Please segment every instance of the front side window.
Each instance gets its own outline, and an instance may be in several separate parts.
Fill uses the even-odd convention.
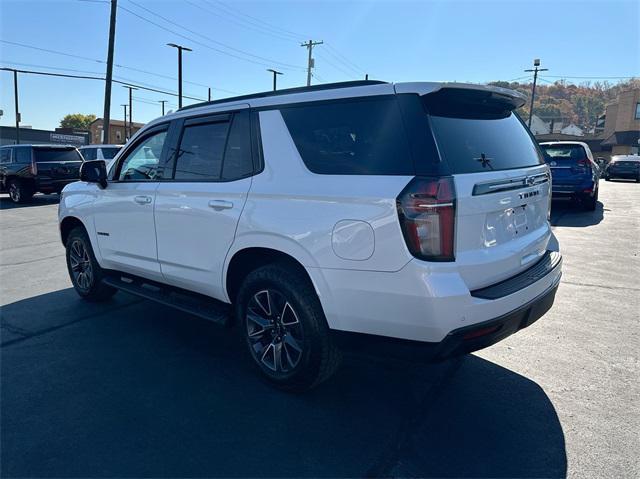
[[[311,172],[322,174],[353,175],[412,175],[415,171],[399,107],[394,96],[373,99],[364,99],[290,107],[280,110],[284,120],[304,163]]]
[[[22,164],[27,164],[31,162],[32,160],[32,151],[30,147],[22,147],[20,148],[16,148],[15,154],[16,156],[16,162]]]
[[[638,102],[637,104],[636,102],[635,118],[636,120],[640,120],[640,102]]]
[[[141,181],[158,179],[160,161],[167,134],[166,129],[152,134],[141,141],[126,157],[121,163],[118,178],[119,181]]]
[[[229,124],[228,120],[214,123],[204,123],[185,126],[177,153],[174,179],[187,181],[204,180],[215,181],[221,178],[222,165]]]

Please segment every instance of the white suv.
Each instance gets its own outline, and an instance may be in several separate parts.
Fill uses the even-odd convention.
[[[60,232],[67,251],[68,269],[76,291],[87,300],[104,300],[119,289],[170,305],[214,321],[236,323],[260,372],[273,383],[288,390],[305,390],[328,378],[339,362],[338,339],[355,338],[383,352],[389,343],[421,356],[440,359],[486,347],[531,324],[551,307],[561,275],[561,255],[549,224],[550,176],[536,143],[513,110],[526,100],[512,90],[455,83],[390,83],[367,81],[344,83],[258,94],[190,106],[149,123],[127,144],[108,172],[103,161],[84,162],[80,181],[65,187],[59,210]]]

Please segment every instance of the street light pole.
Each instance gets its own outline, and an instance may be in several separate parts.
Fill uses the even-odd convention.
[[[283,75],[283,73],[275,70],[273,69],[267,69],[268,72],[272,72],[273,76],[273,91],[276,91],[277,87],[277,75]]]
[[[20,134],[19,130],[20,118],[19,108],[18,91],[18,79],[17,70],[13,70],[14,82],[14,93],[15,113],[16,135],[16,144],[20,144]]]
[[[167,103],[167,100],[160,100],[159,102],[161,103],[162,107],[162,116],[166,115],[165,114],[165,103]]]
[[[123,87],[128,89],[129,91],[129,127],[128,138],[131,138],[133,135],[133,130],[132,111],[133,113],[132,104],[132,92],[133,90],[137,90],[139,89],[131,86],[125,85]]]
[[[175,48],[178,50],[178,98],[179,102],[178,107],[182,109],[182,50],[189,51],[193,51],[192,49],[179,45],[173,43],[169,43],[166,45]]]
[[[124,114],[124,124],[123,122],[125,133],[125,142],[126,144],[127,136],[127,104],[121,104],[122,108],[123,106]]]
[[[535,95],[537,79],[538,72],[545,71],[549,70],[545,68],[538,68],[540,65],[540,59],[534,59],[534,69],[528,69],[524,72],[534,72],[534,78],[533,82],[531,99],[530,104],[530,109],[528,123],[528,127],[530,130],[532,121],[533,114],[533,110]]]

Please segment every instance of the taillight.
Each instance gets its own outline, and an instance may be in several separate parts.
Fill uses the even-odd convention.
[[[32,175],[36,176],[38,172],[36,160],[32,160],[30,168],[30,171]]]
[[[432,178],[416,177],[407,185],[397,198],[397,206],[400,223],[407,246],[412,255],[423,260],[434,261],[454,261],[455,205],[455,189],[452,177]]]
[[[582,159],[577,161],[577,165],[580,166],[585,167],[590,166],[590,164],[589,160],[585,159]]]

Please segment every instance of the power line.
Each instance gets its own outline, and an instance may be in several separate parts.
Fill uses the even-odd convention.
[[[220,1],[214,1],[223,8],[230,12],[229,14],[234,16],[240,18],[239,15],[251,19],[255,25],[255,23],[265,25],[261,28],[266,28],[290,37],[294,40],[298,41],[303,38],[308,37],[308,35],[302,35],[300,34],[269,23],[263,20],[245,13],[238,9]],[[209,4],[213,4],[214,2],[203,0]]]
[[[80,79],[106,81],[104,77],[81,75],[64,74],[60,73],[38,71],[17,69],[5,67],[0,67],[0,71],[14,71],[21,73],[56,77]],[[169,91],[165,91],[160,89],[152,88],[130,82],[113,79],[113,82],[127,86],[131,86],[143,90],[150,91],[176,97],[178,96],[177,94]],[[198,101],[206,101],[203,99],[185,95],[182,97]]]
[[[230,46],[194,31],[160,15],[147,8],[142,6],[131,0],[129,2],[172,25],[199,36],[211,42],[233,51],[239,52],[240,54],[262,60],[262,62],[255,61],[211,46],[193,38],[170,29],[151,20],[127,8],[120,5],[118,7],[142,20],[171,33],[185,39],[209,49],[228,56],[248,62],[265,66],[269,66],[273,64],[278,64],[282,68],[293,70],[302,70],[302,68],[294,65],[281,62],[240,50]]]
[[[73,54],[56,50],[49,49],[17,42],[9,41],[0,39],[0,43],[4,43],[20,47],[73,58],[102,64],[106,64],[106,61],[88,57]],[[129,70],[175,81],[177,79],[172,76],[133,67],[122,64],[114,63],[114,66],[120,68]],[[56,67],[49,67],[37,65],[14,63],[25,66],[34,66],[62,70],[75,71],[71,69],[64,69]],[[208,85],[192,81],[186,81],[185,79],[184,83],[200,86],[205,88],[209,88]],[[211,87],[212,89],[232,94],[237,94],[238,92],[220,88]],[[77,70],[77,72],[88,73],[95,73],[81,70]]]
[[[562,79],[566,78],[575,79],[594,79],[592,80],[599,79],[630,79],[639,78],[639,76],[578,76],[556,75],[544,75],[548,78],[558,78]]]
[[[327,49],[328,47],[329,53],[346,66],[347,66],[358,74],[365,74],[368,73],[350,60],[344,55],[340,53],[337,49],[327,42],[326,44]],[[341,61],[340,56],[342,59]]]
[[[359,78],[361,77],[355,75],[355,74],[348,71],[336,64],[331,61],[325,56],[319,53],[318,52],[318,57],[322,59],[324,61],[329,65],[330,65],[337,70],[341,72],[350,78]]]
[[[199,9],[211,15],[221,18],[226,22],[230,21],[235,24],[243,28],[276,38],[280,40],[289,41],[294,41],[294,39],[290,37],[281,35],[256,25],[242,23],[246,20],[241,21],[233,17],[226,11],[222,10],[222,13],[215,12],[205,7],[190,0],[186,0],[186,2]],[[211,6],[215,8],[215,4]]]

